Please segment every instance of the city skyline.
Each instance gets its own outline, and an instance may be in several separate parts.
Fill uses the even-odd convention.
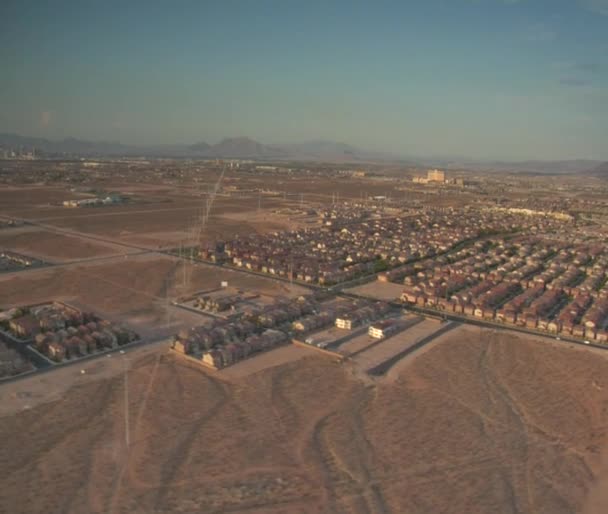
[[[342,141],[367,150],[418,156],[458,155],[481,159],[608,159],[603,137],[608,131],[608,74],[604,55],[608,55],[608,2],[597,0],[514,0],[436,0],[428,2],[340,2],[299,4],[273,1],[209,3],[181,2],[178,8],[162,2],[133,2],[126,6],[111,2],[96,6],[64,1],[51,5],[7,3],[0,8],[0,63],[9,72],[0,84],[0,131],[56,139],[71,137],[97,141],[106,140],[138,145],[212,143],[231,136],[247,136],[266,144],[320,140]]]

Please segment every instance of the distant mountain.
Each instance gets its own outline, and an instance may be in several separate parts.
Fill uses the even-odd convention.
[[[102,154],[121,154],[129,151],[129,147],[125,146],[118,142],[94,142],[72,138],[66,138],[58,143],[63,152],[77,154],[97,153]]]
[[[416,165],[420,167],[436,167],[448,170],[465,170],[510,173],[557,174],[581,173],[608,176],[608,164],[600,161],[582,160],[508,162],[497,161],[485,161],[462,158],[411,158],[407,160],[402,156],[387,153],[366,151],[345,143],[323,140],[316,140],[300,143],[264,144],[247,137],[238,137],[226,138],[216,144],[211,145],[203,141],[188,145],[155,145],[145,146],[125,145],[119,142],[95,142],[73,138],[54,140],[10,134],[0,134],[0,148],[31,150],[56,156],[87,157],[156,157],[179,158],[227,158],[261,160],[304,161],[317,161],[350,163],[380,161],[398,162],[403,165]]]
[[[207,152],[210,148],[212,146],[205,142],[201,142],[191,145],[190,144],[187,148],[191,151],[195,153],[203,153]]]
[[[317,140],[300,143],[292,143],[277,145],[270,145],[275,149],[287,155],[304,160],[328,160],[332,161],[355,160],[361,160],[367,153],[345,143],[322,140]]]
[[[22,148],[30,150],[35,149],[43,152],[55,154],[78,155],[125,155],[134,152],[142,152],[134,147],[130,147],[117,142],[94,142],[72,138],[68,138],[57,141],[48,140],[48,139],[23,136],[12,134],[0,134],[0,147],[16,149]]]
[[[502,161],[483,161],[459,159],[419,159],[420,162],[424,162],[427,166],[442,168],[448,170],[453,169],[490,172],[539,174],[556,175],[579,173],[584,172],[600,164],[600,161],[586,160],[537,161],[516,161],[512,162]]]
[[[51,154],[77,156],[137,156],[189,158],[230,158],[262,160],[266,159],[287,160],[309,160],[350,161],[363,160],[368,157],[379,158],[380,154],[374,154],[363,152],[348,144],[322,140],[299,143],[266,145],[247,137],[226,138],[213,146],[203,141],[189,145],[164,145],[142,146],[126,145],[116,142],[95,142],[71,138],[60,140],[52,140],[9,134],[0,134],[0,147],[16,149],[34,149]]]
[[[10,134],[0,134],[0,146],[15,148],[16,149],[20,147],[26,147],[30,148],[35,147],[42,150],[53,144],[51,141],[41,138],[29,137],[22,136],[15,134]]]
[[[608,179],[608,162],[604,162],[594,167],[588,170],[587,170],[586,174],[602,178]]]
[[[277,158],[284,156],[280,149],[275,149],[269,146],[262,144],[247,137],[236,137],[234,138],[226,138],[216,144],[209,147],[205,155],[211,157],[218,157],[252,159]]]

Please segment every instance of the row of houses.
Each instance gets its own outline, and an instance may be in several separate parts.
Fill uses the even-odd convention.
[[[236,322],[218,322],[208,326],[194,327],[186,331],[181,331],[174,339],[172,348],[179,353],[197,357],[205,364],[218,369],[228,366],[257,353],[269,350],[288,341],[288,335],[283,331],[271,328],[261,329],[252,323],[245,320]]]
[[[14,252],[5,250],[0,250],[0,271],[10,271],[15,268],[32,267],[41,265],[43,262],[37,259]]]
[[[224,312],[231,309],[234,309],[235,305],[242,300],[240,295],[234,295],[216,296],[204,295],[196,298],[194,304],[199,309],[212,312]]]
[[[209,325],[194,327],[179,332],[174,338],[172,348],[176,351],[200,359],[202,363],[218,369],[228,366],[257,353],[268,350],[291,340],[293,335],[301,335],[333,325],[339,320],[365,319],[370,320],[376,319],[388,311],[389,305],[383,302],[372,302],[364,300],[338,301],[322,304],[313,296],[303,296],[288,302],[280,302],[276,305],[269,306],[256,312],[245,313],[233,320],[215,320]]]
[[[126,344],[138,339],[138,335],[134,332],[121,326],[100,318],[92,313],[83,312],[69,305],[57,302],[13,310],[14,316],[9,322],[9,329],[13,336],[26,340],[33,339],[33,344],[37,351],[58,362],[68,359],[78,358],[98,351]]]
[[[468,256],[438,265],[431,262],[417,263],[417,268],[408,270],[404,282],[405,287],[401,297],[403,302],[450,312],[559,333],[603,341],[608,323],[608,257],[602,246],[597,244],[571,244],[535,238],[520,238],[516,241],[492,241],[486,249],[473,258]],[[470,267],[473,260],[482,265],[472,273]],[[458,276],[466,278],[454,281]]]
[[[387,314],[391,307],[385,302],[376,302],[372,304],[363,306],[342,316],[335,317],[335,326],[342,329],[350,330],[359,326],[370,323]]]
[[[364,275],[398,267],[420,260],[429,259],[453,250],[464,243],[476,239],[485,234],[511,231],[517,229],[555,229],[557,224],[567,222],[553,219],[536,219],[514,214],[500,215],[492,211],[461,209],[426,210],[415,217],[411,216],[372,218],[354,221],[348,219],[341,222],[337,220],[330,226],[265,234],[253,234],[200,249],[200,257],[205,260],[221,262],[271,275],[324,285],[339,283]]]
[[[132,342],[137,339],[136,334],[122,327],[114,326],[109,321],[103,321],[98,323],[96,328],[90,327],[91,323],[77,327],[70,327],[66,330],[38,334],[35,338],[34,344],[38,351],[46,355],[53,360],[60,362],[64,360],[77,358],[100,351],[109,349]]]
[[[18,338],[27,339],[31,338],[41,332],[53,332],[62,330],[70,327],[79,326],[91,322],[95,322],[100,319],[93,313],[87,312],[83,312],[66,304],[56,302],[44,304],[14,310],[15,314],[9,322],[9,329],[12,334]]]

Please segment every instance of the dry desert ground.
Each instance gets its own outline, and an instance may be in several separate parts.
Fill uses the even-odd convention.
[[[0,191],[0,215],[27,220],[32,224],[6,229],[0,234],[0,247],[51,260],[57,265],[0,275],[0,308],[60,299],[132,327],[153,344],[83,363],[61,369],[0,385],[0,514],[58,513],[351,514],[605,514],[608,510],[608,363],[604,352],[499,332],[460,327],[448,331],[400,360],[383,375],[371,378],[364,371],[408,345],[418,331],[437,322],[425,322],[342,363],[308,348],[286,346],[214,373],[169,351],[167,338],[182,328],[205,323],[205,317],[170,305],[170,299],[220,285],[224,280],[239,288],[275,296],[294,296],[305,292],[304,288],[205,264],[192,265],[158,250],[193,240],[193,222],[200,217],[203,195],[215,182],[217,174],[198,184],[155,184],[111,177],[89,186],[133,194],[134,202],[100,208],[66,209],[59,205],[62,200],[83,197],[68,185],[5,187]],[[271,188],[287,196],[218,196],[201,241],[212,242],[214,238],[297,227],[299,220],[273,211],[292,206],[299,195],[328,205],[335,191],[352,198],[393,193],[395,184],[380,180],[320,179],[233,176],[226,176],[226,182],[247,189]],[[401,285],[372,283],[354,290],[378,298],[395,298]],[[439,200],[447,205],[467,198],[446,196]]]
[[[119,368],[113,376],[92,373],[78,378],[74,386],[56,399],[1,418],[0,479],[0,512],[13,513],[275,513],[472,513],[605,513],[602,476],[608,468],[602,458],[608,419],[608,361],[590,351],[526,340],[513,335],[467,330],[448,333],[437,343],[393,368],[394,377],[361,381],[350,365],[308,353],[272,362],[271,353],[264,356],[267,365],[239,374],[238,365],[226,373],[210,373],[162,348],[129,356],[129,447],[125,443],[124,378]],[[19,381],[2,393],[27,397],[28,381]]]

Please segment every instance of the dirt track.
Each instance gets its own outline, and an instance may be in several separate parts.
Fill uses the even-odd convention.
[[[209,374],[195,364],[167,353],[165,344],[130,354],[129,396],[130,446],[126,448],[124,377],[120,360],[89,363],[83,376],[76,367],[58,370],[59,385],[50,374],[30,389],[26,380],[3,386],[3,404],[32,407],[0,417],[0,513],[148,513],[359,514],[496,513],[604,514],[608,509],[600,489],[606,483],[608,456],[608,360],[593,351],[473,329],[444,334],[393,367],[386,378],[361,380],[361,370],[294,348],[283,348],[217,374]],[[296,294],[284,284],[209,266],[194,266],[188,286],[182,289],[184,266],[169,257],[132,256],[5,276],[0,282],[3,305],[24,304],[59,298],[86,305],[105,316],[122,318],[142,331],[175,333],[175,325],[192,326],[197,319],[168,319],[165,297],[207,288],[226,280],[243,288],[284,295]],[[114,207],[105,210],[78,212],[48,205],[70,197],[65,188],[33,188],[0,191],[0,203],[6,213],[39,219],[54,217],[56,225],[155,246],[184,239],[199,207],[199,199],[172,197],[174,202]],[[205,237],[268,230],[287,222],[257,213],[257,197],[219,199]],[[335,181],[327,185],[327,194],[348,187],[347,193],[356,198],[364,191],[384,195],[393,185]],[[302,182],[272,184],[281,190],[314,194],[319,184]],[[78,247],[53,249],[77,257],[73,252],[98,252],[78,241]],[[265,208],[282,206],[281,198],[263,198]],[[13,231],[4,237],[17,237],[18,244],[32,244]]]
[[[50,512],[118,512],[377,513],[465,512],[470,513],[549,512],[553,514],[581,512],[600,467],[600,448],[605,444],[608,415],[608,361],[588,352],[489,334],[490,341],[457,333],[459,341],[447,339],[409,362],[396,380],[368,385],[351,377],[350,368],[314,355],[241,377],[207,374],[194,364],[161,351],[134,360],[129,376],[131,446],[125,447],[123,377],[79,379],[80,384],[58,400],[2,419],[0,437],[9,442],[0,448],[0,512],[23,513]]]

